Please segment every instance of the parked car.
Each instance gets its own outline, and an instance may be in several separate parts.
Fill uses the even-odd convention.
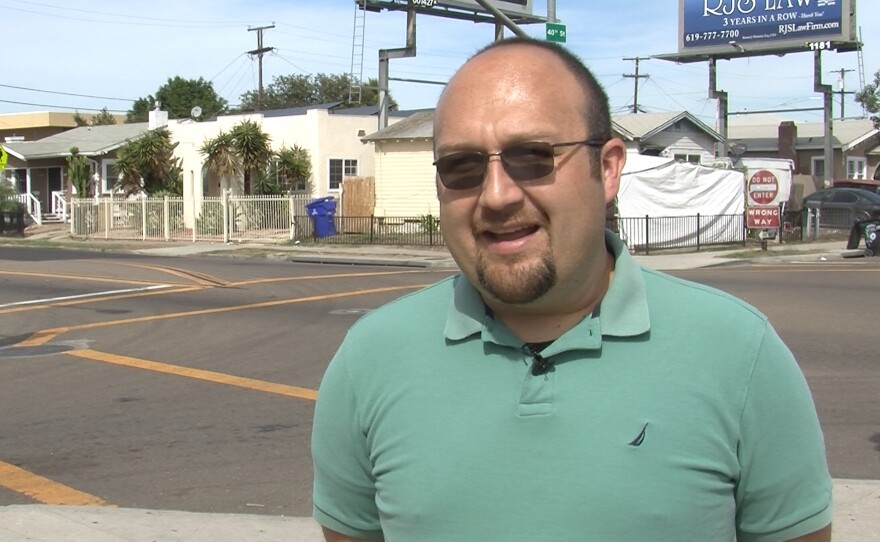
[[[880,194],[880,180],[866,179],[835,179],[833,182],[833,187],[837,187],[860,188],[875,193]],[[877,171],[880,171],[879,167]]]
[[[838,227],[849,230],[855,222],[871,219],[880,219],[880,194],[859,188],[836,187],[822,189],[807,196],[803,199],[803,204],[806,209],[819,209],[821,217],[819,225],[829,227]]]

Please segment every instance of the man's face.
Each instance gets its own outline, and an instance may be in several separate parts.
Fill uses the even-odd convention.
[[[481,186],[455,191],[437,183],[441,225],[449,250],[468,279],[478,287],[489,305],[541,306],[549,309],[584,291],[583,282],[595,279],[600,265],[605,266],[604,229],[605,206],[616,194],[619,170],[622,166],[623,146],[616,140],[601,149],[578,145],[555,148],[555,169],[548,175],[531,180],[514,180],[497,155],[491,157]],[[485,52],[468,62],[451,81],[437,107],[435,119],[435,160],[463,150],[497,153],[519,143],[538,141],[550,143],[572,142],[595,138],[585,125],[586,104],[583,90],[575,78],[552,53],[531,46],[511,45]],[[620,162],[607,166],[609,150]]]

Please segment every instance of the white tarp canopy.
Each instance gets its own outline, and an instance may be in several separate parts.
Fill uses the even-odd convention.
[[[728,242],[741,232],[744,209],[744,175],[740,171],[714,168],[663,158],[628,153],[618,196],[619,223],[622,235],[630,247],[648,244],[669,247],[694,245],[696,241],[707,244]],[[668,217],[691,217],[678,220],[646,221],[645,217],[655,218]]]

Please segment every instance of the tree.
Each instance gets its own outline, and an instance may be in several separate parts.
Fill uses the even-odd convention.
[[[353,107],[378,104],[378,82],[371,78],[362,89],[361,103],[351,103],[349,100],[351,81],[348,74],[326,74],[320,73],[315,75],[300,74],[276,76],[264,90],[262,104],[258,108],[259,97],[257,91],[248,91],[242,95],[240,108],[244,111],[280,109],[326,103],[343,102],[343,107]],[[397,106],[394,100],[389,95],[389,105],[393,108]]]
[[[213,174],[220,178],[222,186],[227,186],[230,180],[236,178],[240,175],[242,170],[241,161],[235,149],[235,143],[232,134],[229,132],[221,131],[216,137],[206,140],[198,151],[206,156],[205,163],[206,168],[210,174]]]
[[[251,194],[251,179],[253,174],[265,170],[270,160],[272,153],[270,143],[270,137],[264,132],[259,124],[250,120],[243,120],[231,129],[231,136],[234,141],[235,149],[241,163],[244,178],[243,189],[245,194]]]
[[[120,176],[120,187],[126,195],[143,192],[150,196],[167,195],[182,196],[182,173],[181,160],[172,154],[178,143],[172,143],[170,132],[166,126],[149,131],[139,138],[128,142],[118,149],[115,167]]]
[[[223,179],[236,178],[243,174],[243,193],[252,194],[252,179],[256,176],[265,175],[272,156],[269,136],[262,129],[261,125],[251,120],[243,120],[232,128],[231,132],[221,132],[215,137],[205,141],[199,151],[206,156],[206,166],[207,170]],[[263,177],[258,177],[261,187],[260,191],[267,190],[266,181]]]
[[[873,114],[871,117],[874,123],[875,128],[880,129],[880,116],[877,115],[880,113],[880,69],[874,75],[873,82],[868,84],[860,91],[855,96],[855,100],[862,105],[868,112]]]
[[[200,106],[204,116],[211,116],[226,112],[228,108],[228,102],[216,93],[211,82],[207,81],[202,78],[194,79],[185,79],[178,76],[170,79],[156,91],[155,95],[149,95],[136,100],[127,114],[127,122],[144,122],[148,120],[149,111],[155,108],[157,101],[163,110],[167,111],[170,119],[189,118],[193,107]]]
[[[67,157],[68,171],[67,171],[69,183],[74,189],[79,198],[89,198],[90,190],[91,171],[86,158],[80,154],[77,147],[71,147],[69,151],[71,155]]]
[[[270,172],[278,181],[279,187],[284,190],[304,192],[310,194],[314,191],[311,181],[312,171],[312,164],[309,150],[294,144],[293,148],[283,147],[274,154]]]
[[[76,124],[77,127],[88,126],[89,126],[89,120],[83,116],[77,111],[74,115],[73,119]]]
[[[85,126],[110,125],[118,123],[116,119],[105,106],[97,115],[93,115],[89,120],[77,111],[74,115],[74,121],[78,127]]]
[[[117,123],[116,119],[109,111],[105,106],[98,114],[93,116],[91,120],[91,126],[106,125],[114,125]]]

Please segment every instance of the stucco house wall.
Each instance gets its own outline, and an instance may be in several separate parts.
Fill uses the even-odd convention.
[[[206,140],[214,138],[222,131],[229,131],[245,120],[255,121],[270,138],[272,150],[298,145],[308,150],[312,159],[314,197],[320,197],[339,194],[339,189],[331,189],[329,181],[330,159],[357,160],[357,176],[374,176],[374,153],[372,144],[361,143],[359,135],[375,129],[376,116],[366,115],[330,114],[326,109],[310,109],[303,114],[274,116],[259,114],[250,114],[223,116],[211,121],[174,123],[169,124],[172,140],[179,143],[174,154],[181,159],[184,175],[184,197],[219,196],[223,187],[214,179],[206,187],[205,156],[199,150]],[[238,184],[231,189],[240,192],[242,187]]]

